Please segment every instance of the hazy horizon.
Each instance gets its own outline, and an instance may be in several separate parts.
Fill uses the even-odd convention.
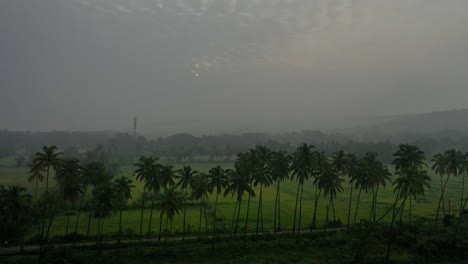
[[[468,108],[468,15],[468,2],[461,0],[445,1],[425,0],[173,0],[4,0],[0,5],[0,129],[27,130],[130,131],[133,115],[139,118],[139,130],[145,133],[169,134],[174,133],[212,134],[242,132],[282,132],[309,129],[326,129],[342,128],[377,117],[455,109]]]

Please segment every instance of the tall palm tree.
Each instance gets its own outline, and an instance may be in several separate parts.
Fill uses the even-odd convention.
[[[460,216],[461,218],[464,196],[464,189],[465,181],[464,172],[465,156],[462,152],[458,151],[451,149],[453,150],[450,150],[446,151],[445,155],[446,159],[446,171],[447,175],[450,175],[457,176],[461,175],[462,179],[461,191],[460,206]]]
[[[440,176],[440,198],[439,198],[437,210],[435,222],[436,224],[438,223],[438,219],[441,207],[442,207],[442,211],[444,216],[445,214],[445,200],[444,198],[445,188],[447,184],[449,179],[449,175],[448,175],[444,185],[444,180],[443,178],[446,173],[447,161],[447,159],[445,153],[439,153],[435,155],[434,155],[432,159],[432,164],[433,164],[431,168],[434,172]]]
[[[45,179],[44,172],[45,174],[45,169],[39,164],[34,165],[32,164],[28,173],[29,174],[28,181],[28,182],[32,182],[35,181],[35,185],[34,200],[37,200],[37,196],[38,184],[39,182],[43,182]]]
[[[104,229],[104,221],[107,216],[114,212],[114,199],[115,201],[114,190],[110,184],[105,184],[107,185],[102,185],[93,190],[94,215],[94,217],[98,219],[98,226],[97,239],[98,251],[101,255],[102,244],[102,240]]]
[[[178,171],[178,176],[179,180],[177,184],[177,187],[184,189],[184,203],[183,222],[182,243],[183,243],[185,239],[186,223],[187,200],[188,196],[188,189],[193,179],[198,172],[194,170],[189,166],[184,166],[183,168]]]
[[[313,167],[311,171],[311,178],[313,178],[312,182],[315,187],[314,204],[312,223],[310,227],[310,231],[312,231],[315,227],[316,229],[318,205],[322,190],[318,187],[317,182],[317,178],[321,176],[322,174],[326,173],[325,170],[329,163],[329,159],[324,151],[315,151],[313,156],[314,158]],[[333,210],[334,212],[334,207]]]
[[[155,183],[156,173],[158,168],[157,162],[158,158],[152,157],[141,156],[138,160],[138,162],[133,165],[136,168],[134,172],[136,176],[136,180],[139,180],[140,182],[144,182],[144,188],[143,192],[146,191],[150,182]],[[141,202],[140,229],[139,238],[140,242],[142,238],[143,226],[143,222],[144,210],[145,204],[143,199]],[[153,203],[152,205],[151,209],[153,207]],[[149,229],[152,227],[150,225]]]
[[[260,231],[263,232],[263,194],[263,187],[268,187],[272,182],[270,169],[268,166],[268,162],[271,156],[271,151],[267,148],[263,146],[257,146],[252,152],[250,156],[251,157],[252,171],[253,182],[255,187],[260,185],[259,199],[258,202],[257,214],[256,235],[259,231],[259,225],[260,223]]]
[[[43,214],[43,218],[41,230],[40,256],[40,259],[42,256],[44,240],[45,222],[47,211],[48,195],[48,191],[49,177],[51,169],[55,169],[60,162],[60,158],[62,154],[61,152],[57,152],[57,146],[43,146],[42,152],[37,152],[33,160],[32,167],[35,168],[43,168],[46,172],[46,183],[44,197]]]
[[[216,194],[214,210],[213,219],[212,241],[212,248],[214,248],[214,239],[215,235],[217,218],[216,217],[218,201],[218,197],[221,192],[226,188],[227,184],[227,177],[224,170],[219,166],[218,166],[214,168],[212,168],[209,172],[209,176],[211,188]]]
[[[273,152],[269,161],[269,165],[271,172],[272,181],[276,182],[275,208],[274,211],[274,232],[277,232],[281,227],[281,216],[280,187],[280,183],[289,178],[290,162],[290,157],[285,153],[287,152],[280,151],[276,152]]]
[[[393,209],[392,218],[390,228],[390,233],[393,233],[393,226],[397,215],[400,210],[400,219],[406,202],[408,197],[412,197],[417,198],[417,196],[424,195],[425,191],[425,188],[429,188],[428,182],[431,180],[424,168],[426,165],[424,152],[414,145],[404,144],[400,144],[397,152],[393,156],[395,157],[393,163],[396,173],[398,177],[393,184],[395,187],[394,191],[397,193]],[[392,234],[388,242],[385,263],[388,263],[391,246],[394,240],[394,235]],[[401,201],[399,207],[398,205],[398,201]]]
[[[165,214],[168,221],[169,221],[172,228],[172,222],[175,215],[179,213],[180,207],[185,199],[182,194],[178,192],[173,188],[166,188],[165,191],[159,194],[157,199],[157,203],[161,210],[160,215],[160,224],[159,229],[158,240],[161,240],[162,226],[162,219]]]
[[[334,165],[334,164],[331,165],[327,163],[323,164],[323,169],[321,174],[315,179],[315,183],[318,187],[323,193],[325,198],[329,198],[328,204],[326,206],[326,222],[324,226],[324,233],[326,230],[326,228],[329,223],[329,210],[332,205],[333,207],[333,202],[336,197],[338,193],[343,191],[342,183],[344,180],[340,177],[339,173],[340,173]]]
[[[200,200],[200,204],[199,227],[199,231],[198,231],[201,235],[201,229],[202,223],[203,213],[205,213],[205,231],[207,231],[207,221],[208,221],[206,217],[206,204],[205,202],[208,196],[208,195],[211,191],[210,180],[207,174],[202,172],[201,172],[197,174],[197,176],[193,179],[192,186],[192,197],[196,199],[196,200]]]
[[[57,168],[55,177],[59,185],[65,202],[69,202],[72,206],[72,210],[74,210],[78,197],[83,195],[84,191],[81,179],[83,169],[80,164],[78,160],[74,159],[67,159],[63,160]],[[70,217],[70,212],[67,212],[67,218],[65,234],[66,235],[68,234],[68,230]]]
[[[353,182],[357,179],[359,170],[358,166],[359,166],[360,162],[357,156],[353,154],[347,154],[345,158],[345,170],[347,177],[348,175],[349,181],[350,191],[348,209],[347,222],[347,226],[349,229],[350,225],[351,208],[352,202],[354,185]]]
[[[0,218],[3,224],[8,223],[14,223],[15,229],[16,234],[21,234],[21,252],[23,251],[24,239],[24,235],[28,228],[26,221],[30,214],[29,210],[31,205],[32,199],[31,195],[26,193],[26,188],[18,186],[9,186],[8,189],[4,189],[3,186],[0,186],[0,201],[2,205],[0,211],[2,215]]]
[[[364,156],[359,162],[357,176],[352,180],[355,188],[359,190],[357,198],[354,218],[353,223],[356,223],[362,190],[367,193],[370,191],[373,185],[373,166],[376,161],[377,154],[372,152],[367,152]]]
[[[118,244],[120,245],[121,238],[122,232],[122,212],[124,207],[128,200],[132,198],[131,191],[131,190],[136,186],[132,185],[133,181],[126,177],[122,176],[114,181],[113,187],[117,196],[118,200],[119,208],[119,229]]]
[[[226,173],[228,176],[228,185],[224,193],[225,196],[231,194],[232,196],[236,195],[237,207],[237,211],[234,232],[234,237],[237,233],[240,217],[241,206],[242,202],[244,193],[245,193],[250,197],[255,197],[255,192],[252,188],[250,182],[251,184],[251,178],[246,167],[240,160],[241,155],[239,155],[235,165],[235,170],[227,170]]]
[[[293,172],[292,177],[295,178],[298,183],[295,206],[293,228],[293,234],[296,230],[296,224],[298,203],[299,201],[299,216],[297,232],[300,233],[301,220],[302,216],[302,202],[303,186],[305,181],[311,176],[311,172],[313,168],[314,159],[314,155],[312,151],[314,147],[306,144],[302,144],[293,154],[292,159],[292,170]]]
[[[374,222],[376,221],[377,207],[377,200],[378,192],[380,187],[385,188],[388,182],[391,182],[391,174],[387,166],[385,166],[382,162],[378,161],[375,161],[372,166],[372,176],[371,183],[372,199],[371,212],[369,218],[369,220],[373,220]]]

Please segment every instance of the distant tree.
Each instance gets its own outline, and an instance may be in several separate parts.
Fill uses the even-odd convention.
[[[16,166],[19,167],[23,167],[25,160],[26,159],[22,156],[19,156],[15,158]]]
[[[48,187],[50,171],[52,169],[54,169],[59,165],[60,161],[61,152],[57,152],[57,146],[46,147],[48,146],[43,146],[42,152],[37,152],[34,159],[32,165],[33,174],[37,173],[37,171],[44,169],[46,173],[46,182],[43,209],[43,218],[41,230],[40,257],[41,258],[42,256],[44,240],[45,220],[47,212],[48,194]]]

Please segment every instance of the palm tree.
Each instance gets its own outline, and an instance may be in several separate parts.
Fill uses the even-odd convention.
[[[39,181],[42,182],[45,180],[44,172],[45,172],[44,168],[41,165],[37,164],[36,165],[31,165],[28,174],[29,174],[28,181],[28,182],[32,182],[35,181],[35,185],[34,200],[37,200],[37,196],[38,184]]]
[[[218,197],[221,192],[226,188],[227,184],[227,178],[224,170],[219,166],[218,166],[214,168],[212,168],[209,172],[210,184],[211,189],[215,191],[216,194],[214,211],[213,220],[212,241],[212,248],[214,248],[214,239],[216,228],[216,221],[217,223],[216,217],[218,201]]]
[[[414,145],[404,144],[400,144],[397,152],[393,156],[395,157],[393,164],[395,168],[396,174],[398,177],[393,184],[395,187],[394,191],[397,193],[393,209],[391,224],[390,229],[391,237],[389,240],[385,262],[388,263],[392,243],[394,239],[393,231],[393,227],[397,214],[401,209],[400,220],[407,198],[412,197],[416,198],[420,195],[424,195],[425,188],[429,188],[429,184],[430,178],[425,170],[423,169],[426,165],[424,152]],[[402,200],[400,204],[397,211],[398,201]]]
[[[338,193],[343,191],[342,183],[344,180],[340,177],[339,173],[333,163],[331,166],[327,161],[323,166],[322,173],[315,179],[315,183],[318,187],[323,193],[325,198],[329,198],[329,202],[326,206],[326,222],[324,226],[324,233],[326,230],[326,228],[329,223],[329,210],[332,205],[333,207],[333,202],[336,197]]]
[[[57,169],[56,175],[55,177],[61,188],[62,193],[64,201],[72,204],[72,210],[74,210],[76,202],[79,196],[84,193],[82,182],[81,180],[83,168],[80,165],[79,161],[75,159],[66,159],[61,162]],[[67,220],[65,234],[66,235],[68,234],[68,230],[70,217],[70,212],[67,212]]]
[[[270,169],[268,166],[268,161],[271,155],[271,151],[267,148],[263,146],[258,146],[253,150],[251,150],[251,155],[248,156],[251,157],[252,170],[253,182],[255,187],[260,185],[259,199],[258,202],[257,216],[256,235],[259,231],[259,225],[261,222],[261,232],[263,232],[263,198],[262,200],[263,187],[268,187],[272,182]]]
[[[315,187],[314,204],[314,209],[313,213],[312,224],[310,227],[310,231],[312,231],[315,227],[316,229],[317,216],[317,212],[318,204],[322,190],[318,187],[317,182],[317,178],[321,176],[321,175],[325,173],[326,166],[328,166],[329,162],[329,160],[325,152],[321,151],[317,151],[313,153],[314,160],[313,167],[311,173],[311,177],[313,177],[313,182],[312,182]],[[334,207],[333,210],[334,212]]]
[[[41,230],[40,256],[40,259],[42,256],[44,240],[45,222],[47,212],[48,192],[48,187],[50,171],[51,169],[55,169],[60,162],[60,157],[62,154],[61,152],[57,152],[57,146],[46,147],[48,146],[43,146],[42,152],[37,152],[34,157],[33,162],[32,168],[38,168],[34,169],[32,173],[34,173],[34,170],[43,169],[46,171],[46,181],[43,210],[43,218]]]
[[[352,183],[354,184],[354,188],[359,189],[356,205],[355,213],[353,223],[356,223],[357,218],[361,194],[363,190],[367,193],[370,191],[373,185],[373,166],[376,161],[377,154],[372,152],[367,152],[364,156],[359,162],[357,176],[354,178],[352,178]]]
[[[162,221],[163,215],[166,215],[166,219],[170,222],[172,228],[172,222],[175,215],[179,214],[179,210],[184,200],[183,196],[173,188],[168,188],[163,192],[159,194],[157,199],[157,203],[161,210],[160,215],[160,222],[158,240],[162,239],[161,238],[162,228]]]
[[[132,198],[131,191],[131,189],[135,187],[136,186],[132,185],[133,181],[126,177],[122,176],[122,177],[115,180],[113,187],[118,198],[119,206],[119,233],[118,242],[120,246],[120,244],[122,231],[122,213],[124,205],[126,204],[128,200]]]
[[[2,204],[2,209],[0,211],[3,215],[0,219],[4,220],[9,219],[5,222],[15,223],[15,232],[21,233],[21,252],[23,251],[24,237],[25,233],[27,230],[26,222],[26,218],[30,215],[29,210],[31,205],[32,197],[28,194],[26,194],[26,188],[18,186],[11,186],[10,185],[8,189],[4,189],[3,186],[0,186],[0,201]]]
[[[162,165],[160,169],[160,183],[162,188],[166,189],[170,188],[175,185],[175,181],[174,180],[176,177],[176,171],[175,171],[173,166],[171,165]]]
[[[433,164],[431,168],[434,172],[440,176],[440,198],[439,198],[437,210],[435,222],[437,225],[440,209],[442,205],[442,209],[444,216],[445,214],[445,202],[444,195],[446,184],[448,183],[449,177],[449,175],[445,181],[445,185],[443,182],[443,178],[446,173],[447,160],[446,157],[445,153],[439,153],[435,155],[434,155],[432,159]]]
[[[139,180],[140,182],[144,182],[144,188],[143,192],[145,192],[150,182],[155,183],[155,175],[158,168],[157,162],[158,158],[141,156],[138,160],[139,161],[132,166],[136,167],[134,173],[136,176],[136,180]],[[139,240],[141,241],[142,238],[143,226],[144,204],[145,206],[144,200],[142,200],[141,203],[140,229]],[[151,212],[152,214],[153,203],[152,201]],[[151,227],[149,225],[149,230]],[[151,216],[150,219],[151,221]]]
[[[114,212],[114,201],[115,197],[114,195],[114,191],[110,185],[103,185],[93,190],[94,210],[94,217],[98,219],[98,226],[97,239],[98,251],[101,255],[101,249],[103,232],[104,224],[104,219],[112,213]]]
[[[311,175],[311,172],[313,168],[314,159],[314,155],[312,151],[314,147],[310,145],[303,144],[293,153],[292,160],[292,170],[293,172],[292,177],[295,178],[298,184],[296,195],[295,209],[294,213],[293,232],[294,233],[296,229],[297,209],[299,200],[299,221],[297,230],[299,234],[300,232],[301,221],[302,215],[302,198],[304,181],[308,179]],[[317,196],[317,190],[316,193]]]
[[[350,185],[350,192],[348,209],[347,224],[348,229],[350,227],[350,223],[351,209],[353,192],[354,186],[353,182],[354,182],[358,175],[359,168],[358,167],[360,162],[356,155],[352,154],[348,154],[345,158],[345,167],[346,175],[348,176]]]
[[[251,186],[251,179],[246,167],[241,161],[242,154],[240,154],[236,162],[234,170],[227,170],[226,173],[228,176],[228,185],[225,190],[224,195],[232,194],[232,196],[236,195],[237,206],[237,211],[234,232],[234,237],[237,233],[240,216],[241,206],[244,193],[246,193],[251,197],[255,197],[255,193]]]
[[[82,178],[83,189],[86,190],[87,185],[91,185],[93,188],[93,190],[101,186],[107,185],[113,177],[113,175],[110,170],[108,170],[103,162],[92,162],[85,165],[83,169]],[[86,238],[88,239],[89,237],[91,221],[93,210],[93,204],[90,200],[89,206],[89,210],[87,228]],[[78,211],[77,217],[75,225],[75,234],[77,233],[78,227],[78,223],[80,211]],[[82,199],[84,199],[85,193],[84,191]],[[80,206],[78,210],[82,207]]]
[[[186,221],[187,202],[188,194],[188,189],[193,179],[198,172],[194,170],[189,166],[184,166],[183,169],[178,170],[178,176],[179,180],[177,184],[177,187],[179,187],[185,190],[184,197],[184,203],[183,222],[182,243],[183,243],[185,239]]]
[[[275,200],[274,221],[274,232],[277,232],[281,227],[281,210],[280,204],[281,206],[280,199],[280,183],[289,178],[290,162],[290,157],[285,153],[287,152],[280,151],[276,152],[272,152],[270,161],[268,166],[271,168],[271,173],[272,181],[276,182],[276,193]]]
[[[465,156],[462,152],[458,151],[456,151],[452,149],[453,150],[450,150],[446,151],[445,155],[446,159],[446,168],[445,170],[448,176],[452,175],[456,176],[461,175],[462,179],[461,191],[460,206],[460,218],[462,215],[462,211],[464,196],[464,191],[465,179],[464,174]]]
[[[205,231],[207,231],[207,227],[206,206],[205,201],[208,196],[208,195],[211,191],[209,178],[207,174],[202,172],[197,174],[197,176],[193,179],[192,186],[192,197],[198,200],[200,200],[200,205],[199,226],[199,231],[197,232],[201,233],[201,229],[202,223],[203,211],[205,214]]]
[[[391,182],[391,174],[387,166],[383,165],[383,163],[379,161],[375,161],[372,169],[373,173],[371,181],[371,188],[373,196],[371,209],[370,220],[373,219],[374,223],[376,221],[377,207],[377,199],[379,188],[381,187],[385,188],[388,182]]]

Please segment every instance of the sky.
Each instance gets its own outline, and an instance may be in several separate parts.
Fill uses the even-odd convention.
[[[0,129],[17,130],[112,130],[127,131],[132,129],[132,118],[137,115],[140,131],[159,134],[178,133],[208,134],[238,132],[298,131],[304,129],[327,129],[350,125],[356,118],[407,114],[468,107],[468,0],[145,0],[0,0]]]

